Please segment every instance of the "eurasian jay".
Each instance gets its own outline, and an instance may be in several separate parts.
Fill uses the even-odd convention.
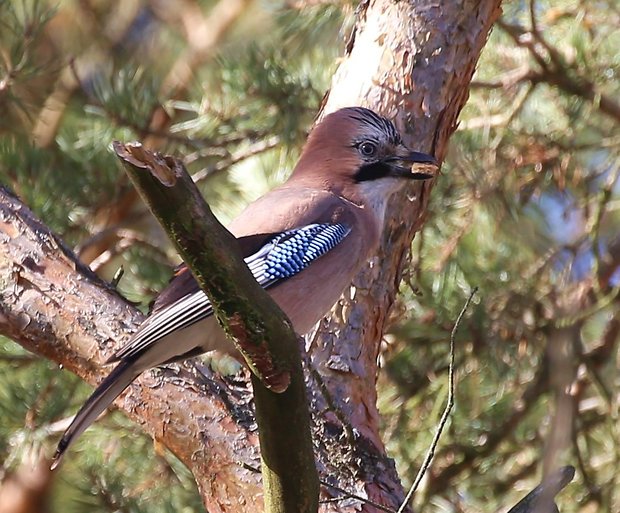
[[[438,166],[433,156],[407,149],[392,122],[365,108],[353,107],[339,110],[326,116],[311,132],[297,164],[288,180],[250,205],[228,228],[237,239],[246,263],[260,285],[264,287],[289,318],[298,334],[304,335],[328,312],[378,245],[386,208],[392,194],[402,186],[403,181],[433,178]],[[106,363],[118,364],[96,389],[79,411],[59,442],[53,461],[53,469],[71,443],[144,371],[150,368],[216,350],[236,355],[234,346],[216,321],[209,301],[186,266],[182,265],[169,284],[154,301],[151,313],[130,339]]]

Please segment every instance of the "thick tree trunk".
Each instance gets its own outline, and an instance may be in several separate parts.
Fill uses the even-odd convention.
[[[380,251],[308,344],[307,383],[314,415],[313,429],[321,478],[332,486],[323,486],[324,498],[343,497],[342,489],[396,510],[404,495],[393,464],[387,457],[378,433],[375,382],[379,344],[415,231],[420,227],[432,185],[414,185],[395,198],[386,221],[386,234]],[[469,82],[493,21],[498,17],[500,0],[451,2],[379,0],[361,3],[357,26],[335,78],[323,112],[347,105],[365,105],[394,118],[412,148],[433,151],[441,159],[459,113],[466,100]],[[100,365],[142,320],[142,315],[80,264],[71,253],[16,199],[0,190],[0,331],[33,351],[62,364],[94,385],[108,370]],[[260,468],[257,438],[248,383],[227,381],[196,365],[185,365],[178,370],[168,369],[146,372],[117,403],[149,433],[174,451],[193,471],[209,512],[261,511],[262,505],[260,477],[254,469]],[[352,497],[322,506],[324,511],[381,511],[377,508]]]
[[[500,16],[500,0],[450,2],[377,0],[361,3],[357,24],[347,48],[347,54],[337,71],[323,109],[323,114],[349,105],[364,105],[393,119],[411,148],[432,153],[440,160],[444,158],[449,137],[455,131],[458,116],[468,97],[469,85],[478,59],[493,23]],[[377,255],[356,278],[349,294],[345,294],[308,348],[312,363],[332,397],[332,409],[340,410],[339,418],[349,424],[348,432],[356,431],[382,455],[385,451],[379,435],[376,396],[377,356],[390,310],[398,290],[402,272],[408,261],[411,242],[422,224],[432,184],[417,181],[393,198],[386,218],[383,242]],[[393,470],[366,480],[352,479],[347,487],[396,509],[402,497],[399,478]],[[352,462],[351,476],[357,465]]]

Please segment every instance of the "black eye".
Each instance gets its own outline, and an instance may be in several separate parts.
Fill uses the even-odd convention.
[[[366,157],[370,157],[375,155],[377,151],[377,147],[374,143],[366,141],[366,142],[361,143],[358,148],[361,154]]]

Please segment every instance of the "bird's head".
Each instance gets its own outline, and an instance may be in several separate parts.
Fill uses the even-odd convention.
[[[309,137],[292,177],[316,181],[320,181],[328,187],[354,200],[356,196],[373,203],[379,202],[384,206],[392,192],[400,188],[403,182],[409,180],[423,180],[433,178],[438,171],[438,163],[433,156],[410,149],[404,145],[400,134],[392,122],[368,109],[360,107],[350,107],[341,109],[328,115],[314,128]]]

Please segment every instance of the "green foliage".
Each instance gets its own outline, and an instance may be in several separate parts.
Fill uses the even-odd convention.
[[[152,441],[120,413],[108,415],[89,430],[77,444],[72,456],[63,466],[63,470],[53,504],[55,510],[79,513],[85,511],[120,511],[136,512],[145,511],[166,512],[179,511],[188,513],[205,511],[201,499],[194,490],[195,486],[191,473],[173,457],[167,459],[154,453]]]
[[[607,39],[617,41],[617,11],[598,5],[558,1],[533,3],[540,40],[534,49],[542,55],[543,68],[526,44],[533,38],[530,5],[510,2],[482,55],[469,101],[461,117],[461,129],[454,135],[442,177],[431,198],[430,216],[414,249],[415,289],[403,288],[401,309],[412,315],[393,327],[388,342],[380,398],[388,444],[404,480],[412,481],[426,451],[446,399],[448,334],[469,291],[476,285],[481,290],[463,325],[458,344],[456,408],[440,446],[427,485],[416,497],[419,509],[441,510],[439,503],[470,511],[504,511],[537,482],[543,458],[553,456],[554,465],[577,465],[577,480],[559,498],[560,511],[614,511],[618,508],[617,481],[610,469],[618,460],[617,447],[600,460],[601,441],[613,439],[616,429],[617,365],[614,359],[590,360],[606,350],[617,352],[616,334],[606,335],[618,318],[617,279],[593,285],[591,275],[607,265],[616,270],[620,263],[617,245],[617,176],[620,163],[619,119],[602,110],[582,86],[590,80],[599,94],[618,99],[617,54]],[[575,407],[572,424],[562,426],[573,440],[550,456],[547,441],[552,434],[552,419],[558,409],[558,371],[547,356],[573,332],[579,333],[570,343],[572,376],[565,376],[573,390]],[[515,26],[525,33],[516,40],[509,35]],[[591,252],[599,244],[599,263]]]
[[[431,200],[428,220],[413,244],[413,260],[402,287],[398,319],[386,337],[378,389],[385,439],[406,484],[412,481],[431,440],[447,394],[448,338],[459,311],[472,286],[481,288],[458,337],[456,408],[442,439],[430,475],[415,498],[420,511],[505,511],[538,482],[560,391],[553,385],[559,376],[549,359],[567,331],[573,333],[570,388],[575,407],[571,445],[554,455],[556,465],[576,464],[579,475],[559,499],[561,513],[618,510],[618,344],[613,330],[618,318],[618,170],[620,166],[619,120],[602,101],[620,99],[620,16],[615,2],[531,1],[504,3],[504,13],[481,58],[470,97]],[[175,89],[169,87],[168,72],[191,52],[180,12],[157,10],[145,1],[126,8],[101,2],[0,1],[0,183],[11,188],[106,280],[122,265],[126,271],[119,290],[145,306],[178,260],[165,238],[135,198],[109,147],[113,140],[146,140],[160,151],[180,155],[220,217],[228,221],[247,203],[282,180],[292,165],[335,67],[353,18],[350,3],[321,3],[301,8],[267,2],[255,3],[207,54],[192,62],[190,79]],[[69,455],[53,491],[52,511],[204,511],[190,473],[170,455],[156,456],[148,439],[120,413],[109,413],[81,438]],[[3,475],[13,473],[34,449],[52,447],[58,436],[53,424],[73,414],[91,388],[6,340],[0,340],[0,458]],[[214,2],[203,2],[206,15]]]
[[[27,124],[36,104],[44,98],[53,82],[53,78],[58,69],[53,64],[46,62],[45,58],[36,51],[44,37],[43,30],[46,24],[55,15],[55,10],[42,1],[32,0],[21,2],[14,2],[3,0],[0,4],[0,46],[2,53],[0,60],[0,135],[7,131],[21,131],[23,124]]]
[[[87,105],[86,110],[90,115],[102,117],[108,127],[111,120],[119,126],[130,128],[139,134],[148,130],[150,120],[154,110],[159,106],[158,93],[161,87],[158,77],[150,75],[146,68],[129,63],[124,67],[98,72],[90,80],[90,84],[93,105]],[[135,95],[136,91],[140,91],[139,96]]]

